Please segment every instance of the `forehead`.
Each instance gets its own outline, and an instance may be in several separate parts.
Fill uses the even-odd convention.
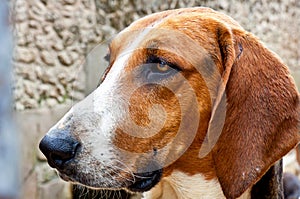
[[[215,11],[209,8],[201,7],[196,7],[194,8],[188,8],[172,10],[165,11],[149,15],[134,22],[117,36],[111,43],[111,50],[117,53],[121,51],[133,41],[137,36],[139,34],[137,33],[146,28],[161,28],[180,31],[187,34],[195,40],[207,41],[206,35],[212,36],[211,32],[216,32],[218,22],[224,24],[232,29],[238,30],[242,30],[242,27],[238,23],[228,16],[221,13]],[[200,31],[203,34],[199,34]],[[134,34],[129,34],[134,32]]]
[[[169,12],[144,18],[134,23],[123,31],[113,39],[110,46],[112,62],[121,57],[131,54],[135,56],[129,56],[130,60],[128,60],[127,65],[131,66],[145,61],[148,55],[155,55],[166,58],[170,62],[181,62],[181,58],[193,65],[205,58],[209,57],[210,52],[214,50],[212,46],[216,46],[215,41],[214,34],[209,34],[205,26],[201,26],[201,21],[206,20],[202,17],[199,17],[199,14],[195,13],[190,13],[174,14]],[[189,64],[177,63],[180,65],[187,67]]]
[[[172,35],[166,31],[165,34],[161,31],[156,31],[159,29],[163,29],[171,31],[176,31],[184,33],[189,33],[189,30],[199,30],[203,28],[199,24],[201,19],[205,18],[205,15],[201,16],[201,13],[189,12],[186,11],[181,13],[176,12],[173,10],[167,11],[147,16],[136,21],[129,26],[116,36],[112,41],[110,45],[111,49],[115,51],[122,51],[123,48],[127,47],[143,35],[146,39],[150,40],[151,39],[165,36],[164,40]],[[197,22],[197,28],[193,26]],[[149,30],[152,29],[152,31]]]

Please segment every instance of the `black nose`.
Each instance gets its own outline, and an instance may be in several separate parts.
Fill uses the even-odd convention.
[[[80,143],[70,135],[67,131],[63,130],[64,131],[51,132],[46,135],[41,141],[39,145],[39,147],[42,152],[46,157],[50,166],[55,168],[62,169],[63,169],[64,163],[74,158],[80,146]]]

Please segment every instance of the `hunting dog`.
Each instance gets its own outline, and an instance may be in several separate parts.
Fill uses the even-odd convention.
[[[276,55],[265,47],[255,36],[245,30],[232,18],[208,8],[199,7],[165,11],[147,16],[133,23],[114,38],[109,45],[109,65],[100,85],[88,96],[76,105],[54,126],[50,130],[40,143],[40,148],[47,158],[50,166],[57,169],[62,179],[96,189],[123,189],[134,192],[142,192],[145,199],[167,198],[202,198],[207,199],[230,198],[283,198],[281,158],[299,143],[299,96],[288,69]]]

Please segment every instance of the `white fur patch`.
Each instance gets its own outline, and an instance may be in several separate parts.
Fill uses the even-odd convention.
[[[143,199],[171,199],[169,198],[176,199],[226,199],[223,193],[220,185],[217,180],[206,180],[202,174],[198,174],[191,176],[177,171],[172,173],[169,177],[163,178],[160,183],[150,190],[150,191],[143,194]],[[247,192],[237,199],[249,199],[250,197],[248,190]]]

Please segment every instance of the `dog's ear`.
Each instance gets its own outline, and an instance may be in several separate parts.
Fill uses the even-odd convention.
[[[253,35],[242,30],[231,30],[224,28],[218,28],[217,34],[224,70],[222,77],[222,82],[220,86],[215,104],[213,108],[209,131],[209,139],[216,139],[216,144],[212,150],[215,166],[217,176],[223,190],[224,194],[227,198],[237,198],[250,187],[258,181],[276,161],[280,159],[292,149],[300,141],[299,130],[299,117],[300,109],[298,92],[286,66],[271,52],[262,45]],[[213,133],[221,126],[223,126],[220,134]],[[225,114],[223,123],[218,115]],[[226,111],[224,108],[224,103],[226,106]],[[212,137],[217,135],[217,139]]]

